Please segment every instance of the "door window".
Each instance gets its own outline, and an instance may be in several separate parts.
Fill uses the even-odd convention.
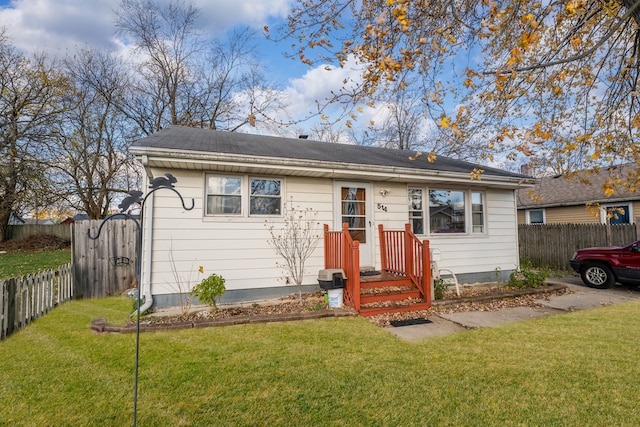
[[[366,243],[366,224],[367,220],[366,215],[366,191],[364,188],[352,187],[341,187],[341,213],[342,223],[348,223],[349,231],[353,240],[357,240],[361,243]]]

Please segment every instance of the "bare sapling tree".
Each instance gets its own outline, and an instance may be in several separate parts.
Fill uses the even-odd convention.
[[[303,304],[302,297],[302,288],[305,271],[305,264],[315,251],[320,239],[320,227],[317,218],[317,213],[310,208],[302,208],[298,206],[294,206],[292,200],[284,204],[282,222],[267,221],[265,225],[270,234],[269,244],[285,262],[277,264],[297,287],[301,306]]]

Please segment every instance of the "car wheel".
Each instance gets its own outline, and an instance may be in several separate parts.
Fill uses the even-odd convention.
[[[581,276],[582,280],[587,286],[598,289],[607,289],[612,287],[615,282],[614,276],[610,268],[604,264],[600,263],[585,263],[581,268]]]

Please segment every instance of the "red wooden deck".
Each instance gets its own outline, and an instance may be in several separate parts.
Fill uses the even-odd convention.
[[[347,224],[343,224],[343,230],[336,232],[329,231],[325,224],[325,268],[343,268],[347,277],[344,295],[344,302],[364,316],[369,316],[388,313],[424,310],[431,307],[431,284],[429,248],[429,241],[419,241],[411,232],[408,224],[403,231],[385,230],[379,225],[382,272],[377,275],[360,275],[359,256],[359,246],[357,241],[351,241]]]

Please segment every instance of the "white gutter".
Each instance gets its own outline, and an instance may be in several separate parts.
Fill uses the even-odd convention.
[[[143,228],[142,233],[142,240],[140,243],[142,251],[143,257],[142,265],[140,289],[144,296],[144,304],[138,308],[138,310],[133,312],[132,315],[137,315],[139,309],[140,315],[153,306],[153,298],[151,290],[151,275],[152,255],[153,249],[152,244],[153,206],[153,200],[154,196],[152,193],[149,198],[145,201],[145,208],[143,214],[142,223],[139,225]],[[154,178],[148,165],[148,159],[146,155],[141,157],[141,161],[146,171],[149,181]]]
[[[486,185],[514,189],[512,188],[533,187],[533,181],[524,178],[514,177],[502,177],[485,174],[481,174],[481,179],[472,181],[468,173],[374,165],[367,165],[298,159],[288,159],[269,157],[256,157],[252,156],[222,153],[196,152],[183,150],[151,149],[144,147],[139,148],[133,147],[129,151],[141,157],[152,156],[154,166],[162,167],[159,163],[169,163],[182,162],[186,164],[199,165],[201,169],[205,169],[214,163],[220,166],[226,166],[235,170],[255,168],[267,169],[288,175],[293,175],[297,172],[305,176],[310,173],[317,173],[327,177],[346,179],[361,179],[366,178],[371,179],[373,174],[378,181],[391,181],[414,182],[418,180],[452,183]]]

